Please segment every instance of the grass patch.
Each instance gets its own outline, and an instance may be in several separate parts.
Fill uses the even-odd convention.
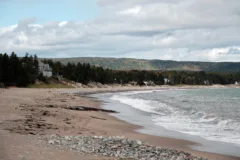
[[[29,88],[74,88],[74,87],[69,85],[63,84],[32,84],[27,87]]]

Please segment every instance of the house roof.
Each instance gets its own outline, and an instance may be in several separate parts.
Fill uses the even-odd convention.
[[[45,71],[52,71],[52,68],[48,65],[50,64],[46,64],[39,60],[39,68]]]

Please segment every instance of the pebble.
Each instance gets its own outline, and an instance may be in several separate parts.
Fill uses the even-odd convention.
[[[142,145],[142,142],[138,140],[136,141],[138,145]]]
[[[179,160],[186,160],[181,156],[180,156],[176,159]]]
[[[121,136],[112,137],[94,136],[63,136],[63,137],[55,135],[48,136],[40,137],[46,141],[49,147],[55,147],[61,149],[67,149],[82,153],[83,154],[87,154],[99,156],[115,157],[122,158],[130,158],[138,160],[208,160],[203,158],[199,158],[183,151],[176,150],[172,149],[166,149],[146,144],[142,141],[125,138]]]
[[[50,140],[49,139],[48,144],[50,144],[54,145],[54,140]]]

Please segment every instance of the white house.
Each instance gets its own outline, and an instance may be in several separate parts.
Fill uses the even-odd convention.
[[[154,82],[152,81],[144,81],[143,83],[147,86],[155,86]]]
[[[166,78],[164,78],[164,83],[165,85],[170,84],[170,80]]]
[[[210,84],[209,80],[204,80],[204,85],[210,85]]]
[[[44,64],[43,62],[39,61],[39,73],[42,73],[44,77],[52,77],[52,68],[48,65],[50,64]]]

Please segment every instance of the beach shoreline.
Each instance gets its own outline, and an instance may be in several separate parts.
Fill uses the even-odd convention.
[[[25,89],[19,88],[5,89],[1,89],[0,96],[1,105],[0,120],[0,138],[5,140],[4,147],[2,155],[7,155],[9,160],[13,160],[17,155],[12,155],[9,153],[12,149],[18,152],[24,151],[18,146],[23,144],[30,147],[35,148],[35,150],[41,150],[41,148],[28,143],[22,140],[22,136],[28,135],[28,132],[24,132],[24,129],[19,129],[18,127],[25,124],[20,121],[26,119],[26,116],[37,115],[40,119],[45,121],[45,122],[53,125],[48,129],[44,128],[35,132],[45,134],[71,135],[110,136],[123,136],[129,138],[141,140],[150,144],[166,148],[171,148],[185,151],[193,154],[197,156],[207,158],[211,160],[236,160],[240,158],[238,157],[229,156],[218,154],[196,151],[192,150],[188,146],[196,143],[190,141],[154,136],[138,133],[136,130],[142,127],[140,126],[136,126],[120,120],[106,113],[98,112],[80,112],[67,110],[63,108],[47,108],[46,105],[59,106],[84,106],[100,108],[102,104],[100,102],[90,98],[86,98],[87,94],[107,92],[116,92],[123,91],[161,89],[165,87],[158,88],[154,87],[118,87],[114,88],[92,88],[70,89]],[[83,159],[109,159],[106,157],[94,157],[81,155]],[[80,156],[66,151],[71,158],[67,158],[72,160]],[[32,153],[24,156],[36,157],[36,153]],[[18,119],[18,124],[14,129],[13,121],[15,124]],[[17,140],[13,142],[10,137],[15,137]],[[44,114],[49,114],[46,116],[38,113],[44,111]],[[53,149],[51,153],[57,153],[58,151]],[[22,141],[17,146],[16,141]],[[16,131],[23,132],[19,135]],[[7,126],[12,126],[12,128],[7,128]],[[171,87],[166,87],[164,88],[168,89]],[[15,148],[10,147],[15,145]],[[54,157],[56,158],[61,159],[60,157]]]
[[[135,101],[135,99],[131,97],[138,97],[133,95],[141,94],[146,95],[146,93],[155,93],[158,91],[154,90],[156,92],[148,91],[126,92],[112,93],[108,93],[94,94],[89,96],[102,100],[104,102],[102,107],[105,109],[112,109],[120,113],[117,114],[109,114],[112,116],[123,121],[140,127],[134,130],[139,133],[155,136],[171,138],[179,140],[185,140],[187,144],[184,149],[188,149],[213,153],[223,154],[233,156],[239,156],[238,149],[240,148],[234,144],[225,142],[218,141],[208,140],[200,136],[188,134],[174,130],[171,130],[164,127],[155,123],[155,121],[150,117],[155,115],[147,109],[145,110],[141,107],[138,108],[134,103],[139,103],[139,105],[144,106],[147,108],[150,107],[138,99]],[[167,91],[173,92],[171,90],[167,90],[157,90],[161,92],[163,91],[169,92]],[[182,92],[181,90],[176,89],[177,92]],[[131,96],[128,100],[127,95]],[[134,101],[130,103],[131,98]],[[118,99],[119,96],[119,101]]]

